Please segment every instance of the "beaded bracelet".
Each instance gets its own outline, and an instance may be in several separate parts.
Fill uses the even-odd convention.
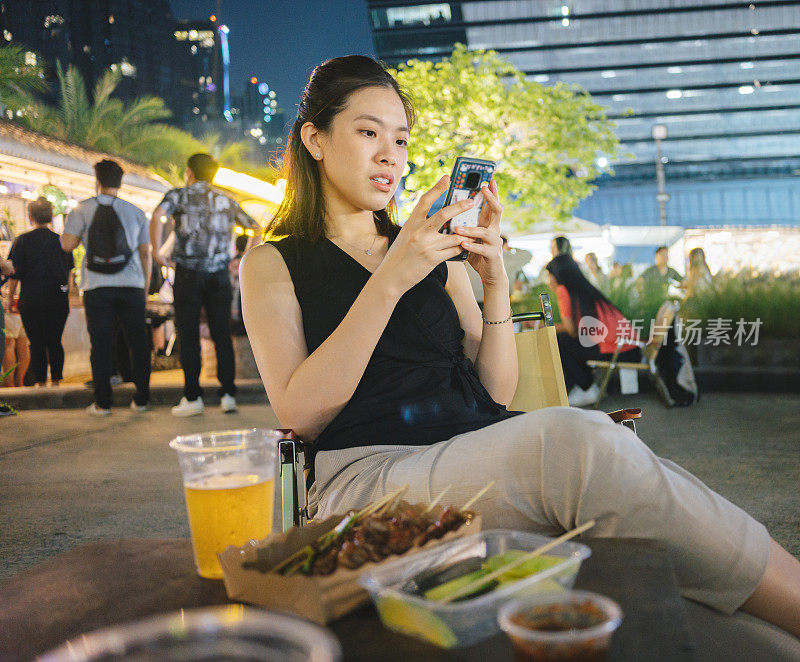
[[[506,319],[499,321],[490,321],[483,317],[483,323],[487,325],[497,325],[506,323],[511,321],[512,319],[513,313],[510,313],[508,317]]]

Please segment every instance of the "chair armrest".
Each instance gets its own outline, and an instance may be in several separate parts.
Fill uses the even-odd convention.
[[[626,408],[606,413],[615,423],[620,423],[624,421],[633,420],[642,418],[642,408]]]

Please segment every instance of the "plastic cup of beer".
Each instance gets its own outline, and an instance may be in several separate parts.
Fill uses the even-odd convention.
[[[272,531],[275,474],[277,465],[277,444],[281,436],[278,431],[266,429],[248,429],[177,436],[169,445],[177,451],[182,475],[195,561],[199,576],[219,580],[224,576],[217,556],[229,546],[240,546],[250,541],[266,537]]]

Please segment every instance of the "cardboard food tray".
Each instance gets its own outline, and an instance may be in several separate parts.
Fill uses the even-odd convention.
[[[219,555],[228,598],[298,615],[321,624],[326,624],[343,616],[369,601],[368,593],[357,584],[357,578],[363,572],[400,557],[394,553],[379,563],[369,562],[354,570],[342,568],[327,576],[312,576],[296,575],[289,577],[242,566],[245,562],[263,561],[264,567],[272,567],[334,528],[346,515],[335,515],[319,522],[313,522],[302,528],[294,527],[283,533],[275,533],[260,541],[251,541],[241,547],[229,547]],[[402,555],[402,559],[450,540],[480,532],[482,518],[476,513],[472,520],[437,540],[432,540],[421,547],[414,546]],[[437,519],[444,508],[436,507],[431,512]]]

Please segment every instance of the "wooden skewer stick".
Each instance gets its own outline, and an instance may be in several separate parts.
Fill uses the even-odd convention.
[[[452,485],[448,484],[442,491],[429,505],[422,513],[423,515],[428,513],[435,507],[448,491]]]
[[[356,520],[359,521],[375,512],[399,496],[405,493],[405,492],[409,487],[408,483],[399,489],[385,496],[372,504],[369,505],[357,514]]]
[[[467,510],[471,506],[482,496],[494,485],[496,481],[492,480],[464,505],[460,510],[462,511]]]
[[[381,515],[388,513],[393,511],[400,502],[408,488],[407,484],[392,500],[387,502],[376,511],[376,514]]]
[[[520,557],[514,561],[501,567],[485,576],[471,582],[449,596],[440,601],[441,604],[446,604],[471,593],[477,589],[512,569],[533,558],[543,554],[555,547],[587,530],[595,525],[595,520],[590,520],[584,524],[564,534],[531,552]]]

